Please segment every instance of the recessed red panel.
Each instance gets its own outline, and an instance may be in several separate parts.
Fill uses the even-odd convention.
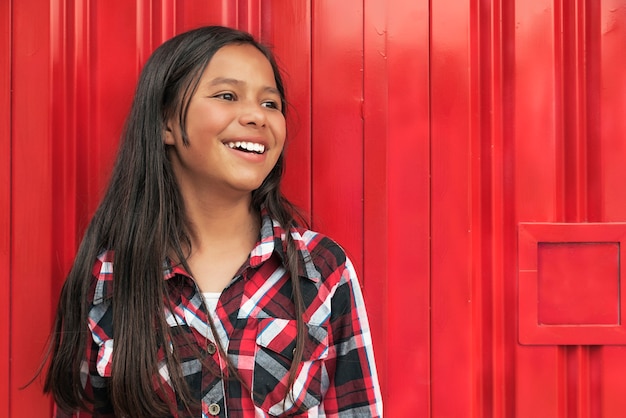
[[[540,243],[538,245],[538,324],[543,325],[619,325],[619,243]]]
[[[626,246],[626,223],[522,223],[519,227],[519,310],[519,341],[523,344],[554,345],[593,345],[626,344],[626,326],[622,323],[621,316],[626,307],[623,280],[625,276],[623,262]]]

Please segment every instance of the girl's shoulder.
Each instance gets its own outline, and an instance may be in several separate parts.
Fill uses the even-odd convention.
[[[339,271],[342,272],[345,270],[352,272],[353,266],[349,256],[342,246],[332,238],[322,233],[302,227],[292,229],[292,236],[298,248],[301,252],[306,265],[309,264],[324,277],[328,276]]]
[[[302,227],[298,227],[293,229],[292,230],[292,236],[297,243],[300,242],[308,251],[312,255],[325,258],[331,257],[336,259],[339,264],[344,263],[347,256],[345,251],[336,240],[323,233]]]

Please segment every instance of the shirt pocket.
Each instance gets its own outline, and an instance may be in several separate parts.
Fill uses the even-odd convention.
[[[298,366],[291,396],[286,397],[289,377],[289,371],[293,361],[297,332],[297,321],[278,318],[259,318],[256,341],[257,347],[255,358],[252,389],[252,395],[256,405],[271,416],[280,417],[306,411],[319,405],[322,397],[322,371],[324,360],[328,355],[328,333],[325,327],[317,325],[307,324],[307,329],[302,360]]]

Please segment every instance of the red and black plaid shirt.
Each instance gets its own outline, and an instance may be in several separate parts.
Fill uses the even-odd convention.
[[[332,240],[320,234],[304,229],[290,230],[303,261],[300,271],[308,330],[303,358],[293,388],[294,404],[289,397],[284,402],[288,377],[296,338],[296,323],[289,276],[284,267],[286,230],[264,214],[260,240],[252,251],[248,260],[221,295],[214,316],[218,335],[214,337],[207,323],[207,311],[200,292],[193,279],[182,268],[166,263],[164,278],[168,284],[170,303],[173,307],[173,314],[165,309],[167,321],[173,328],[173,350],[178,350],[184,375],[192,394],[201,399],[202,417],[264,417],[285,416],[308,417],[382,417],[382,403],[373,354],[371,337],[363,298],[353,266],[341,248]],[[89,393],[93,394],[99,406],[94,417],[114,417],[108,397],[107,383],[111,373],[111,359],[115,352],[114,346],[111,302],[112,288],[113,254],[109,251],[100,255],[94,267],[95,290],[89,317],[89,326],[93,340],[88,346],[83,371],[83,380]],[[245,386],[236,379],[223,379],[205,368],[188,346],[190,340],[209,356],[212,369],[227,374],[226,363],[211,345],[220,338],[229,358],[237,368]],[[168,388],[169,373],[163,362],[158,376]],[[65,416],[59,411],[57,417]]]

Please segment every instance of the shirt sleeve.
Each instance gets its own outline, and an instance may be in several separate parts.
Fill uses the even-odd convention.
[[[92,280],[89,299],[90,307],[88,315],[88,327],[84,335],[86,341],[85,350],[80,372],[81,383],[88,398],[93,400],[93,404],[88,403],[91,413],[85,411],[75,412],[71,414],[64,412],[55,405],[53,417],[58,418],[83,418],[87,417],[100,418],[115,417],[109,394],[109,386],[111,366],[111,357],[113,345],[113,331],[111,298],[112,288],[112,264],[113,254],[110,250],[100,254],[97,258],[92,269]]]
[[[90,338],[91,344],[88,340],[86,355],[81,368],[81,380],[87,396],[92,399],[94,403],[90,405],[92,412],[82,411],[71,413],[67,413],[63,411],[55,405],[53,417],[56,418],[114,418],[115,416],[109,395],[108,388],[108,384],[109,378],[100,376],[96,369],[96,361],[99,349],[97,343]]]
[[[112,307],[110,299],[92,305],[89,315],[89,329],[86,353],[81,373],[81,379],[86,391],[94,399],[93,410],[93,418],[106,418],[115,416],[109,394],[109,384],[111,372],[111,365],[113,346]]]
[[[361,289],[352,263],[346,258],[345,267],[341,273],[341,279],[331,301],[329,356],[326,364],[329,381],[329,387],[321,403],[326,417],[382,417],[382,399],[376,369],[368,318]]]

